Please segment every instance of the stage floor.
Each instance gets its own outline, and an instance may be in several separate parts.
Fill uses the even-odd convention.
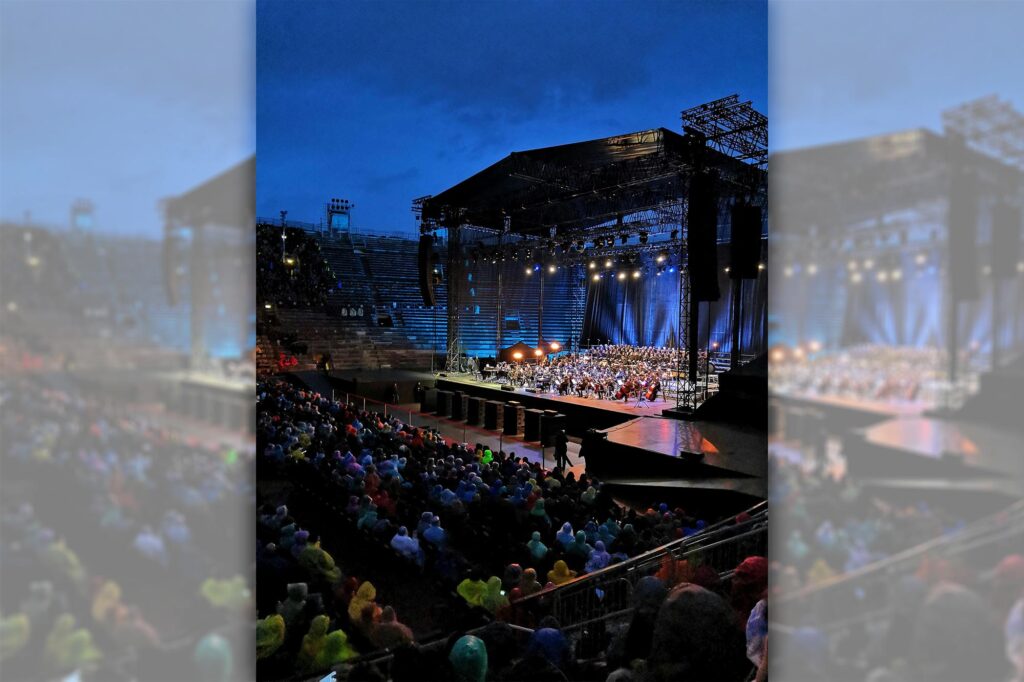
[[[620,401],[584,398],[576,396],[561,396],[556,393],[532,393],[523,388],[517,388],[512,391],[503,391],[502,396],[509,396],[514,395],[541,398],[559,403],[569,404],[625,414],[638,417],[643,416],[660,416],[664,409],[676,407],[674,402],[667,402],[662,396],[652,403],[645,403],[637,408],[635,399],[628,401]],[[494,382],[481,381],[468,376],[449,375],[443,379],[448,382],[496,390],[500,390],[502,385]]]
[[[704,454],[703,463],[730,473],[758,478],[763,482],[767,474],[767,437],[764,432],[720,423],[680,420],[658,417],[649,417],[635,420],[604,430],[610,443],[639,448],[678,458],[680,451]]]

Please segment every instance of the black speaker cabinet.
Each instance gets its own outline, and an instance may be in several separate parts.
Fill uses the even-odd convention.
[[[452,420],[463,420],[466,418],[467,408],[467,400],[468,396],[461,391],[455,391],[452,396],[451,413]]]
[[[439,416],[450,416],[452,407],[452,392],[445,390],[438,390],[437,397],[436,414]]]
[[[565,415],[547,411],[541,418],[541,442],[544,447],[549,447],[555,445],[555,435],[560,431],[566,428],[566,419]]]
[[[524,417],[524,440],[531,442],[535,442],[540,441],[541,435],[541,418],[544,414],[543,410],[535,409],[526,409]]]
[[[466,421],[468,425],[480,425],[482,422],[482,409],[485,401],[482,397],[470,396],[467,402],[467,410]]]
[[[431,388],[424,391],[423,397],[421,403],[421,412],[427,413],[432,412],[435,410],[437,403],[437,397],[438,389]]]
[[[504,405],[504,422],[503,431],[504,435],[516,436],[523,433],[525,417],[525,409],[519,402],[511,401]]]
[[[485,410],[484,427],[489,430],[502,430],[504,421],[504,403],[500,401],[487,401],[485,404]]]

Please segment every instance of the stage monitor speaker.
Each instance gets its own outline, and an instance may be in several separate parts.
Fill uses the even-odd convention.
[[[433,270],[432,266],[433,238],[429,235],[423,234],[420,238],[418,252],[418,273],[422,299],[424,305],[432,307],[436,305],[436,300],[433,285]]]
[[[718,200],[714,180],[708,173],[698,172],[691,177],[687,199],[687,244],[688,250],[687,265],[691,290],[691,302],[709,301],[717,301],[720,297],[718,278],[717,242]]]
[[[501,386],[501,390],[506,391],[514,391],[515,389],[512,385],[508,385],[506,384]]]
[[[756,279],[758,275],[758,266],[761,250],[762,212],[760,207],[744,203],[733,204],[731,212],[730,271],[730,278],[734,280],[745,279]]]
[[[1000,201],[993,207],[992,222],[992,274],[994,278],[1003,279],[1014,278],[1017,274],[1017,266],[1021,253],[1021,209],[1004,201]]]
[[[948,226],[949,272],[952,297],[954,301],[968,301],[977,300],[980,295],[978,276],[977,229],[979,201],[978,197],[977,182],[973,171],[962,167],[954,171],[947,214]]]

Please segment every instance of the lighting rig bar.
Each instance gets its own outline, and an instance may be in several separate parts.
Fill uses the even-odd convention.
[[[723,98],[695,106],[681,112],[682,125],[685,132],[698,134],[706,138],[709,147],[738,160],[763,170],[767,168],[768,148],[767,117],[754,109],[750,100],[741,102],[737,93]]]
[[[970,101],[942,112],[943,130],[961,135],[968,144],[978,151],[1003,161],[1020,169],[1024,169],[1024,116],[1008,102],[994,94]]]

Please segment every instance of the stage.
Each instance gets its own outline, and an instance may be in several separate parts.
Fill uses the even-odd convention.
[[[701,505],[722,505],[739,509],[767,497],[767,437],[762,430],[712,422],[686,421],[646,415],[603,430],[591,430],[584,438],[581,453],[587,464],[587,470],[614,488],[616,494],[628,499],[631,491],[650,493],[650,488],[657,488],[666,501],[677,499],[688,505],[698,500]]]
[[[674,402],[666,402],[662,397],[654,402],[636,406],[637,400],[621,401],[581,398],[577,396],[561,396],[557,394],[534,392],[521,388],[510,390],[498,383],[481,381],[467,375],[449,375],[437,378],[436,387],[441,390],[460,391],[468,395],[506,402],[514,399],[528,409],[555,410],[566,415],[568,434],[581,437],[589,428],[608,428],[641,416],[660,416],[663,410],[675,407]]]

